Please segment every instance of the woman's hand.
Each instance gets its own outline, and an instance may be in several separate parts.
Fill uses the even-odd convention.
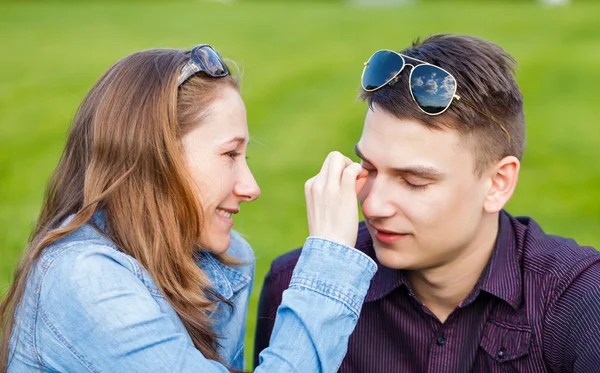
[[[357,196],[365,185],[367,173],[361,166],[339,152],[335,151],[329,154],[323,164],[321,171],[314,177],[308,180],[305,185],[305,195],[307,206],[308,225],[310,235],[332,240],[348,246],[354,247],[356,242],[358,230],[358,221]]]

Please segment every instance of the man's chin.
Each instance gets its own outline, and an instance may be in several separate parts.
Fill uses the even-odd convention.
[[[374,244],[375,253],[378,260],[380,264],[388,268],[397,269],[411,269],[414,265],[407,255],[394,250],[393,248],[387,247],[380,247],[376,244]]]

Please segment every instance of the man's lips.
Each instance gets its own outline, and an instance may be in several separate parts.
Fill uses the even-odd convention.
[[[373,229],[375,230],[375,236],[376,240],[384,244],[392,244],[409,235],[406,233],[401,233],[383,229],[373,225]]]

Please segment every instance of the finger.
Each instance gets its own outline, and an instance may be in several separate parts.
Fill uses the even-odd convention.
[[[334,153],[335,152],[330,152],[324,161],[320,171],[313,179],[314,179],[313,184],[313,189],[316,189],[323,190],[325,186],[326,182],[326,176],[328,172],[331,159]]]
[[[352,164],[353,162],[351,159],[338,152],[333,153],[329,164],[329,168],[327,176],[327,187],[335,191],[339,189],[343,172],[345,168]]]
[[[321,169],[319,173],[320,174],[327,174],[329,167],[332,158],[335,157],[338,152],[334,151],[330,152],[330,154],[329,152],[324,161]]]
[[[368,175],[369,175],[368,171],[361,167],[362,169],[360,172],[357,176],[355,187],[356,196],[358,197],[361,192],[364,188],[368,180]]]
[[[356,183],[358,176],[362,170],[362,166],[357,163],[353,163],[348,166],[343,170],[342,177],[342,183],[341,181],[343,191],[352,190],[356,190]]]
[[[315,195],[314,194],[314,181],[315,177],[312,178],[306,181],[305,186],[305,199],[307,211],[308,214],[311,215],[313,211]]]
[[[306,200],[307,198],[307,201],[312,194],[312,189],[315,177],[308,179],[305,183],[304,188]]]
[[[314,215],[313,206],[313,189],[314,177],[307,180],[305,184],[305,198],[306,202],[307,220],[309,232],[313,232],[314,227],[313,226]]]

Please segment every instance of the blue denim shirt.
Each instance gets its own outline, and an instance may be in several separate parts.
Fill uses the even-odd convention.
[[[16,311],[16,325],[11,336],[9,373],[39,372],[41,367],[44,372],[201,372],[206,373],[229,372],[224,366],[203,356],[194,346],[178,316],[160,292],[148,272],[132,257],[121,252],[91,225],[87,224],[77,231],[46,248],[30,273],[24,296]],[[348,339],[356,324],[370,281],[376,270],[376,265],[368,256],[354,249],[321,238],[309,237],[278,312],[270,346],[260,354],[261,364],[254,372],[336,372],[346,352]],[[238,234],[233,231],[229,254],[246,264],[238,267],[226,266],[207,253],[200,253],[198,263],[212,282],[216,291],[235,306],[220,304],[212,315],[217,333],[223,337],[219,353],[224,362],[237,369],[244,369],[244,339],[248,302],[254,275],[254,256],[249,244]],[[101,215],[94,215],[93,220],[101,229],[105,229]]]

